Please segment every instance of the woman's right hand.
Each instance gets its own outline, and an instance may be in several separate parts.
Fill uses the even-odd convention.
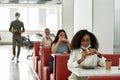
[[[59,38],[59,42],[67,42],[68,43],[69,42],[68,39],[64,38]]]
[[[88,51],[84,51],[83,50],[81,59],[84,60],[85,60],[88,53],[86,52]]]
[[[87,54],[84,50],[82,53],[82,55],[81,59],[80,59],[76,62],[79,64],[86,59]]]
[[[59,40],[57,41],[62,42],[63,40],[63,38],[59,38]]]

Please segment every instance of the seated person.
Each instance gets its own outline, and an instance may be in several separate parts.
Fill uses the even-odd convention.
[[[70,42],[67,37],[67,35],[65,31],[65,30],[62,29],[58,31],[54,41],[52,42],[51,46],[51,50],[52,54],[57,54],[55,53],[59,54],[68,53],[70,52]],[[53,72],[53,58],[51,55],[50,66],[50,71]]]
[[[42,43],[39,45],[44,46],[50,46],[52,42],[54,39],[54,37],[50,35],[50,30],[47,28],[46,27],[44,34],[45,32],[45,35],[42,39]]]
[[[71,67],[78,67],[87,69],[93,67],[97,67],[98,63],[100,66],[105,66],[105,59],[102,55],[102,54],[98,52],[98,47],[99,47],[97,39],[94,34],[86,30],[81,30],[77,32],[74,36],[71,43],[71,51],[70,56],[68,62],[68,69]],[[69,80],[87,80],[87,77],[79,77],[72,73],[71,74],[68,79]]]

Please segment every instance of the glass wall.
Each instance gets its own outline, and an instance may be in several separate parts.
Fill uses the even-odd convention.
[[[47,27],[48,28],[52,29],[50,30],[55,30],[55,31],[59,29],[60,27],[61,29],[61,5],[57,5],[53,6],[52,5],[46,6],[31,6],[27,5],[21,6],[22,5],[18,6],[11,6],[7,5],[9,6],[0,6],[0,12],[1,10],[0,17],[0,30],[8,30],[10,25],[10,22],[14,20],[15,18],[15,13],[18,12],[21,14],[20,19],[20,20],[24,22],[25,29],[28,30],[42,30]]]

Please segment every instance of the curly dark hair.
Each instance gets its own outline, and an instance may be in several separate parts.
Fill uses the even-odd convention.
[[[90,35],[91,47],[92,48],[94,48],[98,50],[99,45],[98,42],[98,41],[95,35],[87,30],[85,29],[78,31],[73,37],[71,43],[71,50],[77,49],[81,47],[80,41],[81,42],[84,36],[84,35],[89,34]]]

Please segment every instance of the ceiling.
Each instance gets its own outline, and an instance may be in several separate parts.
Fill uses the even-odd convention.
[[[61,4],[62,2],[62,0],[0,0],[0,4],[13,4],[11,3],[16,4]]]

